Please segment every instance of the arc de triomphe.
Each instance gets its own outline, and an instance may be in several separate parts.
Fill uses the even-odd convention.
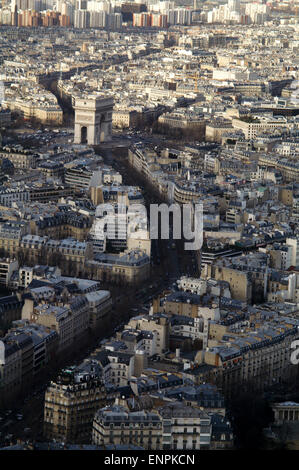
[[[109,142],[112,137],[112,114],[114,102],[112,97],[107,96],[103,94],[97,95],[99,94],[75,99],[75,118],[74,143],[79,144],[97,145],[103,142]]]

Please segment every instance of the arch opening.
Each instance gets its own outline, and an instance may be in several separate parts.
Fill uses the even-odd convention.
[[[86,144],[87,142],[87,128],[86,126],[82,126],[81,129],[81,142],[82,144]]]

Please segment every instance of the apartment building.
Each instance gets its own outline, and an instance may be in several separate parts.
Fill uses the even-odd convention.
[[[89,443],[91,438],[92,426],[93,421],[96,411],[104,405],[106,393],[102,381],[97,375],[95,365],[89,372],[85,371],[76,371],[72,369],[66,369],[62,371],[56,380],[51,382],[46,391],[45,397],[44,414],[44,428],[43,433],[45,437],[50,440],[54,439],[68,443]]]
[[[83,241],[86,240],[91,224],[90,218],[74,211],[69,211],[67,212],[58,212],[52,216],[44,216],[30,221],[30,229],[32,235],[45,236],[58,240],[69,238],[74,238],[79,241]]]
[[[170,332],[169,320],[167,316],[162,314],[152,315],[153,316],[142,315],[135,317],[131,318],[125,328],[131,328],[142,331],[153,332],[157,335],[155,343],[156,353],[161,354],[168,350],[169,346],[169,330]]]
[[[200,296],[196,294],[180,291],[178,292],[174,292],[166,297],[165,301],[163,305],[163,310],[165,313],[169,313],[177,315],[181,315],[193,318],[201,317],[203,318],[216,320],[220,318],[219,304],[219,300],[217,297],[210,294]]]
[[[0,259],[0,285],[4,286],[8,286],[13,273],[17,268],[18,270],[18,264],[17,260],[11,260],[8,258]]]
[[[170,322],[170,340],[172,347],[171,349],[178,348],[182,341],[184,344],[184,339],[187,338],[193,341],[200,339],[206,341],[207,340],[208,322],[201,318],[191,318],[186,316],[180,315],[171,315]]]
[[[6,101],[6,106],[12,111],[16,111],[20,113],[25,119],[29,119],[33,118],[37,119],[43,123],[48,124],[62,124],[63,120],[63,112],[59,105],[42,103],[34,100],[30,101],[26,101],[20,98],[16,98],[10,101]]]
[[[6,109],[0,109],[0,127],[6,127],[10,126],[11,122],[11,114],[10,110]]]
[[[232,394],[236,392],[241,384],[251,390],[262,390],[266,387],[274,383],[279,383],[285,380],[289,380],[296,375],[296,366],[292,365],[290,360],[291,354],[291,343],[298,338],[298,320],[285,317],[276,318],[271,322],[267,322],[263,324],[255,330],[248,328],[240,328],[239,333],[233,334],[230,331],[223,335],[222,340],[218,345],[213,344],[206,349],[204,356],[204,363],[215,367],[212,374],[218,387],[221,387],[226,394]]]
[[[81,275],[84,270],[85,261],[88,257],[90,252],[88,243],[81,242],[73,238],[69,238],[61,240],[56,240],[50,239],[46,236],[42,237],[37,235],[25,235],[19,242],[19,247],[26,255],[28,259],[26,263],[33,265],[40,263],[41,256],[48,261],[50,265],[57,265],[57,259],[63,260],[65,262],[60,264],[63,274],[70,275],[70,265],[71,263],[72,274]]]
[[[211,419],[206,413],[196,408],[182,404],[175,403],[164,406],[164,407],[158,410],[163,423],[163,450],[198,450],[209,449],[211,440]]]
[[[171,128],[181,129],[196,132],[196,136],[198,140],[203,138],[205,134],[206,123],[202,116],[190,113],[183,113],[177,112],[166,113],[162,115],[158,118],[158,122],[163,125],[169,126]]]
[[[119,387],[125,386],[128,384],[128,380],[134,375],[135,359],[135,353],[130,353],[126,351],[122,350],[114,350],[118,345],[107,345],[105,349],[97,350],[91,354],[90,358],[97,363],[101,367],[102,371],[102,376],[105,383]]]
[[[122,332],[118,332],[116,335],[116,339],[122,342],[126,347],[128,352],[137,352],[142,351],[147,357],[152,355],[156,353],[156,343],[157,335],[153,332],[130,329],[125,328]],[[146,360],[144,360],[143,366],[146,366]],[[136,362],[138,356],[136,356],[135,361]],[[138,376],[140,373],[138,370]]]
[[[230,121],[228,120],[216,120],[214,121],[206,123],[205,134],[206,141],[211,142],[216,142],[221,143],[223,135],[231,130],[232,130],[232,125]]]
[[[34,117],[39,120],[43,123],[48,124],[54,124],[61,125],[63,122],[63,113],[62,109],[58,106],[52,105],[53,106],[40,107],[36,109],[34,109]]]
[[[14,321],[13,326],[9,333],[17,334],[21,333],[32,339],[33,345],[32,370],[33,377],[39,374],[46,368],[49,363],[53,363],[57,358],[57,354],[59,343],[59,337],[57,332],[41,325],[30,323],[25,320]]]
[[[64,165],[61,163],[53,161],[44,161],[38,164],[38,169],[44,176],[46,180],[53,178],[56,179],[60,179],[62,182],[64,178]]]
[[[216,280],[220,280],[228,282],[230,287],[230,291],[233,299],[239,300],[243,302],[251,303],[252,295],[252,281],[250,272],[243,272],[240,270],[234,269],[233,267],[217,266],[206,264],[204,273],[202,273],[203,276],[208,278],[211,277]]]
[[[21,318],[23,303],[23,301],[20,294],[15,294],[17,295],[4,296],[0,298],[0,324],[2,328],[6,328],[11,326],[12,322]]]
[[[50,239],[46,236],[31,235],[31,234],[22,236],[22,229],[10,225],[6,231],[4,226],[0,231],[0,249],[2,248],[5,254],[15,257],[21,252],[26,258],[26,263],[30,266],[40,263],[42,259],[50,265],[59,265],[64,275],[74,274],[80,277],[91,275],[98,280],[109,281],[121,284],[138,284],[147,279],[148,279],[150,270],[150,259],[146,251],[137,248],[131,249],[119,254],[107,253],[96,253],[93,258],[93,248],[91,242],[79,241],[74,238],[69,238],[61,240]],[[85,230],[78,221],[79,228],[75,222],[75,230]],[[25,284],[30,278],[30,274],[24,272],[23,275],[28,275],[28,279],[22,278]]]
[[[33,374],[33,363],[34,345],[32,337],[21,331],[14,330],[10,330],[8,334],[5,337],[5,341],[12,344],[13,343],[17,344],[21,352],[21,390],[28,390],[32,384]]]
[[[40,157],[36,154],[33,154],[27,151],[14,151],[13,148],[8,150],[2,148],[1,150],[0,148],[0,158],[4,159],[5,158],[9,160],[13,163],[14,167],[18,169],[29,169],[36,168],[37,161]]]
[[[90,184],[92,175],[92,171],[88,168],[87,168],[83,165],[77,165],[67,169],[65,173],[65,183],[74,189],[78,190],[83,189],[88,189]]]
[[[118,405],[101,408],[96,414],[93,422],[92,435],[92,442],[99,445],[120,444],[133,444],[141,446],[145,449],[156,450],[162,449],[162,422],[157,412],[153,411],[130,411],[123,407]]]
[[[112,115],[112,123],[113,127],[120,128],[120,129],[131,128],[136,126],[138,121],[138,114],[136,110],[116,109],[114,109]]]
[[[155,152],[147,150],[146,152],[143,150],[136,148],[132,149],[129,149],[128,153],[129,163],[148,180],[151,180],[152,178],[150,167],[150,165],[155,163],[157,156]],[[157,169],[160,167],[156,164],[155,169]]]
[[[211,421],[209,416],[199,409],[175,402],[158,409],[136,411],[130,410],[124,406],[116,405],[106,407],[101,409],[96,413],[93,424],[92,437],[93,443],[98,444],[107,445],[112,442],[119,444],[130,443],[141,446],[145,449],[156,450],[175,450],[208,449],[211,441]]]
[[[261,117],[257,118],[253,118],[249,121],[237,119],[232,119],[232,124],[233,128],[241,130],[244,134],[246,139],[253,139],[260,133],[266,130],[273,130],[277,128],[288,128],[290,125],[285,118],[278,119],[273,117],[272,119],[263,119]]]
[[[59,342],[58,353],[59,353],[73,346],[75,341],[81,337],[87,330],[89,326],[89,307],[87,299],[82,296],[76,296],[68,304],[64,304],[61,302],[41,303],[35,306],[32,299],[26,299],[22,310],[22,319],[28,320],[32,322],[55,330],[59,336]]]
[[[95,330],[104,327],[109,321],[109,317],[108,313],[111,312],[112,306],[112,299],[111,295],[109,291],[101,290],[88,293],[85,296],[88,302],[89,308],[89,324],[90,328]]]
[[[26,189],[19,189],[5,188],[7,189],[2,189],[0,192],[0,205],[8,207],[12,207],[13,202],[26,202],[30,201],[30,192]]]
[[[45,184],[39,184],[33,185],[29,187],[29,200],[32,202],[38,201],[41,202],[58,201],[60,198],[68,196],[73,194],[73,188],[67,185],[53,184],[47,183]]]
[[[16,396],[21,389],[22,377],[22,352],[19,346],[16,342],[11,342],[1,339],[0,342],[0,399],[2,404],[5,404],[11,397]]]
[[[211,265],[219,258],[225,258],[229,257],[230,258],[236,256],[240,256],[243,252],[236,250],[234,246],[230,245],[231,239],[227,238],[213,238],[210,235],[205,242],[204,242],[200,252],[200,256],[201,268],[204,269],[206,265]],[[230,217],[232,214],[230,211]]]
[[[110,281],[117,283],[139,284],[147,279],[148,279],[150,271],[150,258],[145,252],[137,249],[132,250],[127,250],[124,252],[119,254],[105,253],[99,253],[94,256],[94,260],[87,263],[88,267],[95,273],[97,279],[104,281]]]

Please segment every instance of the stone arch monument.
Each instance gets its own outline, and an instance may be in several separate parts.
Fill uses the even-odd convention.
[[[112,97],[108,97],[105,95],[91,95],[85,98],[76,98],[74,107],[75,111],[74,143],[79,144],[97,145],[103,142],[107,142],[111,141],[112,135],[112,114],[114,102]]]

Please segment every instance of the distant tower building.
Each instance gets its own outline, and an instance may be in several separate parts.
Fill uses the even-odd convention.
[[[86,10],[76,10],[74,14],[74,27],[76,28],[85,29],[90,27],[90,12]]]
[[[18,24],[18,8],[16,2],[16,0],[13,0],[11,4],[11,25],[13,26],[17,26]]]
[[[91,95],[85,98],[76,98],[75,103],[75,118],[74,143],[79,144],[97,145],[103,142],[107,142],[111,140],[112,128],[112,114],[114,102],[112,97],[107,97],[104,95]]]
[[[81,10],[86,10],[87,8],[87,0],[77,0],[76,5],[76,9]]]
[[[1,79],[0,84],[0,107],[1,107],[3,102],[5,99],[5,88],[4,83]]]

